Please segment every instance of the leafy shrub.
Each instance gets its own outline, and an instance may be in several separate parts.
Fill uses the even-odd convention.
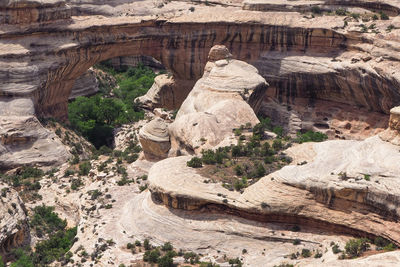
[[[109,65],[103,65],[103,69],[118,77],[118,87],[114,91],[114,98],[110,98],[104,97],[100,94],[90,97],[78,97],[68,105],[68,110],[69,120],[73,129],[75,129],[91,142],[98,148],[105,145],[110,145],[113,137],[113,128],[120,124],[139,120],[144,118],[144,112],[139,107],[139,103],[135,103],[134,99],[139,96],[144,95],[154,82],[155,74],[151,69],[140,64],[135,68],[130,68],[126,71],[122,73],[117,73],[111,69]]]
[[[346,16],[347,14],[347,10],[343,8],[340,8],[335,11],[336,15],[341,16]]]
[[[284,133],[284,131],[282,127],[280,126],[276,126],[273,128],[273,132],[276,134],[277,134],[278,137],[283,137]]]
[[[302,242],[301,241],[300,239],[297,239],[293,240],[292,244],[293,242],[293,245],[298,245]]]
[[[358,239],[352,239],[347,242],[345,246],[345,251],[348,256],[352,258],[361,256],[361,254],[367,250],[370,246],[368,243],[369,240],[365,238],[362,238]]]
[[[173,247],[171,243],[170,242],[166,242],[161,248],[162,251],[172,251],[173,249]]]
[[[234,169],[237,176],[238,175],[239,176],[243,174],[243,170],[241,166],[242,165],[237,164],[239,165],[235,165]]]
[[[311,11],[313,14],[321,14],[322,12],[321,8],[318,6],[312,6]]]
[[[307,131],[308,132],[301,134],[303,133],[298,132],[297,135],[296,141],[299,143],[310,142],[321,142],[327,139],[328,138],[327,135],[324,134],[319,132]]]
[[[48,234],[56,232],[62,230],[67,226],[67,222],[64,220],[60,219],[56,213],[54,211],[54,207],[42,205],[43,206],[38,206],[33,209],[34,213],[30,223],[33,228],[38,232],[43,232]]]
[[[147,262],[156,263],[157,263],[158,260],[161,254],[159,250],[157,249],[153,249],[155,250],[148,250],[144,253],[143,260]]]
[[[380,19],[383,20],[389,20],[389,16],[385,13],[384,12],[380,12]]]
[[[240,259],[238,258],[234,258],[236,259],[230,259],[229,258],[228,263],[232,265],[230,266],[237,267],[241,267],[242,265],[242,263]]]
[[[272,146],[275,151],[281,150],[283,147],[282,141],[280,139],[276,139],[273,141],[273,145]]]
[[[311,256],[311,253],[309,249],[302,249],[301,255],[303,256],[301,257],[307,258]]]
[[[74,174],[76,172],[74,170],[68,169],[64,172],[64,177],[67,177]]]
[[[81,163],[79,166],[79,174],[82,175],[88,175],[91,169],[91,165],[89,161],[88,161]]]
[[[173,259],[170,257],[166,255],[158,259],[158,267],[171,267],[175,266],[173,262]]]
[[[314,258],[321,258],[323,256],[321,252],[317,251],[317,252],[314,256]]]
[[[190,167],[194,168],[198,168],[202,167],[202,161],[201,159],[197,157],[193,157],[192,159],[187,162],[187,166]]]
[[[146,250],[150,250],[151,248],[151,247],[150,243],[148,239],[145,239],[143,243],[143,245],[145,249]]]
[[[68,256],[64,256],[72,246],[75,241],[75,237],[77,233],[77,228],[66,229],[67,222],[59,218],[53,211],[55,207],[39,206],[34,208],[34,214],[31,220],[31,226],[33,227],[38,231],[46,232],[50,234],[48,239],[38,242],[33,252],[30,248],[20,248],[12,252],[15,260],[10,266],[15,267],[23,267],[46,266],[55,261],[68,260]]]
[[[334,254],[338,254],[339,253],[343,251],[341,250],[340,250],[338,245],[336,244],[335,243],[332,247],[332,251]]]

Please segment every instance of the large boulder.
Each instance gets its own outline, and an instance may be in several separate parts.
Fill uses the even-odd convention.
[[[168,131],[168,127],[164,120],[158,117],[153,120],[141,128],[139,132],[139,140],[142,146],[146,159],[150,160],[155,159],[159,159],[166,158],[168,154],[170,147],[170,143]]]
[[[178,104],[174,102],[176,98],[174,98],[174,87],[175,83],[174,79],[170,76],[166,74],[162,74],[155,77],[154,82],[152,86],[145,95],[141,96],[134,100],[140,102],[142,106],[146,108],[151,109],[162,107],[172,109]]]
[[[242,61],[231,59],[231,55],[226,47],[222,46],[215,46],[210,50],[209,57],[210,61],[206,64],[203,77],[199,79],[179,110],[175,122],[170,125],[169,129],[171,137],[171,155],[199,153],[202,149],[212,148],[222,143],[227,144],[226,140],[230,138],[233,129],[249,123],[253,126],[259,122],[255,113],[259,108],[264,93],[267,87],[265,79],[259,75],[256,68]]]

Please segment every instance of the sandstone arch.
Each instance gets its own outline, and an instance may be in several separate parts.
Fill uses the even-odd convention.
[[[390,108],[400,104],[400,79],[396,71],[398,64],[398,55],[391,50],[390,40],[372,40],[359,33],[342,31],[342,22],[325,17],[324,24],[317,20],[303,22],[300,14],[285,15],[247,11],[242,10],[233,17],[228,13],[221,13],[217,17],[205,18],[201,16],[185,16],[172,19],[142,19],[138,17],[99,18],[95,17],[86,18],[74,17],[64,23],[57,23],[25,29],[13,28],[7,29],[0,33],[0,37],[7,48],[0,56],[0,78],[3,82],[0,88],[1,93],[0,112],[2,103],[21,97],[32,98],[30,110],[40,117],[54,117],[66,119],[68,97],[75,79],[81,75],[91,66],[101,61],[118,56],[137,55],[148,55],[160,61],[174,76],[177,84],[175,97],[181,96],[177,103],[181,103],[197,79],[201,76],[209,49],[216,44],[222,44],[228,47],[235,57],[256,66],[261,74],[271,85],[264,100],[295,105],[301,100],[300,105],[313,105],[316,99],[364,109],[361,113],[374,111],[380,113],[389,113]]]

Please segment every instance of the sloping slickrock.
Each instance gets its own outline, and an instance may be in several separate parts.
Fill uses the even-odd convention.
[[[261,97],[264,93],[267,87],[265,79],[260,76],[256,68],[242,61],[231,59],[229,51],[224,46],[216,46],[211,49],[209,58],[217,61],[209,61],[206,66],[203,77],[199,80],[183,103],[179,110],[175,121],[170,125],[169,129],[171,137],[171,154],[190,153],[198,153],[203,149],[217,146],[221,142],[232,134],[232,130],[248,123],[254,125],[259,122],[255,114],[258,109],[261,102]]]
[[[0,255],[4,255],[11,251],[11,249],[28,243],[29,241],[29,231],[28,227],[26,213],[25,215],[24,205],[18,195],[14,190],[8,187],[4,184],[0,183],[0,251]]]
[[[9,169],[24,165],[35,165],[35,164],[47,166],[54,165],[60,165],[69,159],[71,155],[66,149],[59,138],[53,133],[44,128],[36,118],[32,116],[0,116],[0,169]]]
[[[164,120],[158,117],[147,124],[140,129],[139,134],[139,140],[141,144],[146,158],[149,159],[153,159],[166,158],[168,154],[170,147],[170,143],[168,131],[168,127]]]
[[[329,141],[321,143],[299,145],[289,149],[288,154],[295,158],[295,162],[308,161],[306,165],[290,165],[263,178],[246,189],[243,194],[229,191],[218,184],[204,183],[205,178],[198,174],[195,169],[187,167],[186,163],[191,157],[180,157],[167,159],[157,163],[150,169],[149,175],[150,189],[155,196],[171,207],[192,210],[212,204],[223,205],[228,212],[248,218],[265,221],[293,223],[352,235],[381,236],[400,244],[400,229],[398,225],[400,193],[398,189],[400,184],[399,167],[400,154],[397,146],[387,143],[376,136],[362,141]],[[227,199],[228,203],[224,203],[223,198]]]

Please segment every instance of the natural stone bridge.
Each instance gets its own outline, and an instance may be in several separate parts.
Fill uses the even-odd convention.
[[[90,67],[98,62],[114,57],[132,55],[147,55],[156,58],[172,73],[176,81],[174,93],[174,102],[178,107],[192,87],[195,81],[201,76],[209,49],[216,44],[225,44],[235,57],[254,64],[270,84],[266,99],[270,97],[280,102],[296,104],[296,99],[324,100],[364,107],[369,110],[387,113],[390,108],[400,103],[398,72],[393,74],[392,69],[399,64],[393,61],[389,69],[386,61],[380,64],[371,59],[371,40],[357,33],[349,33],[341,30],[341,23],[329,18],[324,18],[324,26],[319,20],[305,21],[293,13],[288,16],[280,14],[265,16],[260,12],[238,10],[234,18],[226,13],[218,14],[217,18],[192,15],[169,20],[161,19],[116,18],[78,17],[57,21],[43,25],[21,26],[9,25],[0,31],[0,114],[24,115],[32,112],[41,117],[57,117],[63,119],[67,119],[67,101],[75,81],[80,76]],[[377,53],[372,57],[390,55],[387,44],[379,44],[383,48]],[[348,53],[357,49],[359,58],[349,57]],[[391,54],[391,58],[398,56]]]

